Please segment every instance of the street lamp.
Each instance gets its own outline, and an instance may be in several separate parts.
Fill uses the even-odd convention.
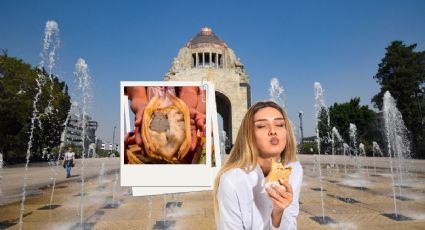
[[[300,142],[302,146],[303,144],[303,137],[304,139],[303,134],[303,128],[302,117],[304,113],[302,112],[304,111],[299,111],[300,125],[300,132],[301,136],[301,140]]]
[[[116,126],[114,126],[113,137],[112,146],[111,153],[112,153],[115,147],[114,138],[115,140],[115,134]]]

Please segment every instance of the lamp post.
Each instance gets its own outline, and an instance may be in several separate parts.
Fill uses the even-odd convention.
[[[112,153],[115,147],[114,138],[115,140],[115,134],[116,126],[114,126],[113,136],[112,145],[111,153]]]
[[[301,142],[300,140],[301,146],[303,145],[303,137],[304,139],[303,132],[303,128],[302,117],[304,113],[302,112],[304,111],[299,111],[300,125]]]

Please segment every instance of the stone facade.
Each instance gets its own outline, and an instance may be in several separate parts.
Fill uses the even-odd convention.
[[[217,112],[223,117],[223,125],[229,139],[233,143],[236,138],[239,127],[244,115],[251,103],[250,88],[248,76],[245,71],[244,66],[236,56],[232,49],[228,48],[227,45],[212,33],[211,29],[207,28],[202,28],[200,33],[188,42],[186,46],[180,49],[178,55],[174,59],[171,67],[164,77],[164,80],[171,81],[210,81],[215,85],[217,106]]]
[[[83,142],[82,135],[83,137],[82,118],[82,114],[79,115],[71,113],[67,124],[65,128],[65,140],[62,140],[65,147],[73,145],[74,146],[82,146]],[[96,142],[96,131],[98,127],[98,122],[94,120],[89,116],[86,115],[86,135],[84,141],[84,147],[89,150],[89,145]],[[67,149],[65,148],[62,150],[64,151]]]

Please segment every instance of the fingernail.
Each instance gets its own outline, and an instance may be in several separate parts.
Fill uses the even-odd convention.
[[[284,179],[279,179],[279,180],[282,184],[284,181]]]

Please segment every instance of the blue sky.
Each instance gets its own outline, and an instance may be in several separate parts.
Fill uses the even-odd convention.
[[[15,56],[36,66],[40,61],[39,53],[42,49],[45,21],[53,20],[59,24],[61,42],[55,72],[61,79],[72,85],[75,61],[81,57],[87,62],[92,80],[93,98],[90,114],[99,122],[98,136],[105,141],[112,141],[113,126],[117,126],[116,138],[118,137],[119,115],[119,81],[162,80],[178,50],[197,34],[201,27],[208,26],[232,48],[245,66],[252,88],[252,102],[269,98],[268,93],[271,78],[277,77],[285,90],[287,99],[286,108],[291,119],[298,125],[298,111],[304,111],[305,136],[314,135],[314,82],[320,82],[325,92],[325,104],[345,102],[354,97],[361,97],[361,103],[371,106],[370,100],[380,89],[373,77],[389,43],[394,40],[403,40],[406,44],[417,43],[417,50],[425,50],[425,1],[288,1],[95,1],[32,1],[10,0],[0,2],[0,49],[7,49],[9,56]]]

